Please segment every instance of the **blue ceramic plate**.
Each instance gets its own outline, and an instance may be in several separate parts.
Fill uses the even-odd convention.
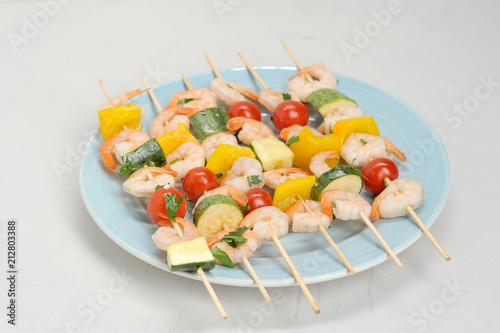
[[[427,120],[410,106],[383,90],[358,80],[337,73],[339,83],[337,89],[357,101],[364,114],[375,118],[382,136],[387,137],[407,155],[408,163],[397,161],[400,171],[400,177],[413,177],[422,183],[425,189],[425,197],[417,212],[428,227],[434,222],[445,203],[449,186],[449,164],[444,146]],[[157,267],[168,271],[164,252],[156,248],[151,238],[156,229],[145,213],[145,201],[136,199],[122,190],[122,184],[125,179],[120,173],[107,171],[102,163],[99,149],[102,143],[102,136],[98,133],[90,139],[82,159],[80,174],[80,186],[83,199],[91,215],[100,228],[121,247],[135,256]],[[288,254],[306,283],[316,283],[346,276],[347,270],[321,233],[291,233],[281,240]],[[354,267],[359,272],[384,262],[388,256],[371,232],[364,225],[362,221],[334,221],[328,232]],[[296,283],[273,242],[263,244],[249,260],[265,286],[288,286]],[[394,252],[399,253],[416,241],[422,233],[410,216],[394,219],[377,221],[375,225]],[[217,265],[215,269],[206,274],[212,283],[237,286],[256,286],[243,264],[231,269]],[[281,91],[286,89],[287,79],[297,72],[296,67],[262,66],[256,69],[271,89]],[[222,70],[221,74],[226,80],[236,82],[258,92],[260,88],[245,67]],[[174,93],[186,90],[181,80],[159,86],[154,90],[162,106],[166,105]],[[157,114],[149,96],[146,92],[132,100],[146,109],[146,117],[142,122],[146,131]],[[214,76],[210,71],[189,77],[195,88],[209,88]],[[311,125],[316,127],[323,120],[317,111],[310,110]],[[194,279],[200,279],[196,273],[176,272],[176,274]],[[269,122],[269,113],[263,111],[264,122]],[[368,201],[372,202],[370,193],[362,193]]]

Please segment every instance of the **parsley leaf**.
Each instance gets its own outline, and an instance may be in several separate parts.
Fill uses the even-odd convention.
[[[282,94],[284,101],[291,100],[292,97],[291,94],[287,93],[284,93]]]
[[[170,164],[170,165],[174,164],[179,161],[179,158],[177,158],[173,160]]]
[[[256,185],[260,184],[261,181],[258,175],[254,175],[250,176],[247,176],[247,179],[249,187],[252,187],[252,185]]]
[[[150,167],[155,167],[155,163],[151,161],[148,160],[142,164],[126,164],[122,166],[119,170],[120,172],[126,176],[130,176],[132,174],[136,171],[140,169],[145,166]]]
[[[227,244],[234,248],[235,248],[247,242],[247,239],[241,235],[249,228],[245,227],[241,227],[233,231],[230,232],[222,238],[221,241],[225,241]]]
[[[177,198],[176,194],[172,193],[165,196],[165,205],[168,217],[173,220],[175,221],[176,214],[182,202],[183,198],[181,196],[177,202]]]
[[[250,205],[246,204],[248,205],[246,205],[242,207],[241,206],[241,211],[244,213],[248,210],[250,209]]]
[[[228,87],[232,89],[234,89],[231,85],[227,84]]]
[[[222,177],[224,175],[221,173],[217,173],[216,176],[218,179]]]
[[[223,265],[229,268],[233,268],[236,266],[235,265],[230,259],[226,252],[225,252],[221,250],[216,246],[214,246],[211,250],[212,253],[214,257],[218,259]]]
[[[186,104],[194,100],[194,98],[186,98],[182,100],[177,103],[179,105]]]
[[[286,144],[288,146],[289,146],[294,143],[299,142],[300,140],[299,136],[294,136],[290,138]]]
[[[367,144],[368,143],[367,140],[366,140],[363,138],[360,139],[360,140],[363,144]]]
[[[158,189],[163,187],[164,186],[166,185],[158,185],[155,187],[155,191],[158,190]]]

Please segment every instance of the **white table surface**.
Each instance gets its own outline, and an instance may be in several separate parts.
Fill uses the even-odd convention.
[[[500,71],[500,45],[498,41],[500,3],[495,1],[400,1],[400,12],[391,15],[390,22],[380,29],[370,12],[388,8],[390,1],[272,1],[217,0],[213,1],[65,1],[57,6],[52,2],[0,2],[0,141],[0,187],[1,265],[5,271],[6,252],[5,229],[9,217],[19,221],[18,282],[18,314],[16,328],[6,324],[6,279],[0,278],[0,332],[184,332],[188,331],[233,332],[305,332],[500,332],[499,222],[496,213],[498,194]],[[398,96],[420,111],[434,126],[442,130],[451,166],[451,186],[447,203],[431,230],[453,259],[447,264],[424,236],[399,256],[406,267],[401,271],[390,261],[350,277],[309,286],[323,313],[315,315],[298,287],[268,289],[276,301],[266,305],[257,289],[214,286],[230,317],[222,321],[201,283],[154,268],[125,252],[106,236],[91,219],[80,196],[78,175],[81,153],[89,134],[97,128],[96,106],[105,100],[96,78],[99,74],[114,95],[140,85],[139,70],[147,74],[153,86],[209,69],[201,53],[206,52],[223,67],[242,66],[235,50],[243,52],[256,65],[292,65],[279,40],[285,39],[305,65],[324,60],[330,69],[370,82]],[[473,101],[481,78],[494,81],[488,96],[482,97],[472,111],[455,112],[452,107]],[[353,45],[358,29],[372,28],[370,40],[348,58],[341,50],[341,45]]]

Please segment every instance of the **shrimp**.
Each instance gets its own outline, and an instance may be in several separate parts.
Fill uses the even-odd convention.
[[[327,160],[332,159],[339,160],[340,158],[340,152],[338,151],[323,151],[315,154],[311,159],[309,167],[312,172],[319,178],[322,174],[331,169],[331,168],[326,162]]]
[[[255,140],[262,139],[267,137],[274,136],[274,132],[268,126],[261,122],[253,119],[242,117],[236,117],[231,119],[227,122],[227,126],[228,130],[232,132],[239,131],[238,135],[238,139],[246,145],[250,145],[251,142]]]
[[[206,151],[206,159],[208,160],[219,144],[226,144],[237,147],[238,146],[238,142],[235,136],[228,133],[220,132],[211,135],[203,140],[201,144],[202,148]]]
[[[225,195],[232,197],[236,202],[239,206],[244,206],[248,203],[248,199],[244,192],[231,185],[227,185],[225,186],[221,186],[209,191],[205,191],[203,195],[200,196],[195,205],[195,207],[204,199],[209,196],[218,194]]]
[[[139,95],[148,90],[150,89],[134,89],[124,93],[121,95],[111,99],[103,103],[98,107],[98,111],[116,106],[118,106],[123,104],[134,97]],[[143,111],[144,111],[141,106],[141,119],[143,119]]]
[[[351,133],[344,142],[341,148],[341,157],[350,164],[356,167],[363,167],[375,158],[388,157],[392,154],[402,161],[406,163],[406,157],[397,147],[393,145],[391,141],[383,137],[362,133]]]
[[[306,102],[308,95],[317,90],[324,88],[335,89],[337,84],[337,81],[333,73],[327,69],[323,63],[318,63],[304,68],[295,75],[290,78],[287,89],[288,93],[294,93],[299,97],[301,101]],[[311,82],[307,81],[305,77],[306,72],[316,81]]]
[[[287,216],[289,217],[290,223],[292,222],[294,214],[298,213],[302,213],[306,212],[306,211],[303,204],[299,201],[298,201],[290,207],[286,212]],[[307,199],[305,201],[309,208],[312,212],[322,212],[322,208],[320,202],[312,200]]]
[[[280,136],[283,140],[287,141],[291,138],[298,135],[303,128],[307,127],[308,126],[303,126],[296,124],[293,125],[282,129],[280,133]],[[321,132],[313,128],[310,128],[314,135],[317,136],[321,136],[322,134]]]
[[[163,226],[156,230],[152,237],[155,244],[158,248],[164,251],[167,251],[167,247],[174,244],[183,242],[195,239],[201,237],[198,230],[195,225],[191,222],[185,219],[176,216],[176,221],[181,229],[183,229],[183,235],[181,236],[178,235],[174,227]]]
[[[272,90],[268,89],[266,89],[258,93],[258,101],[271,112],[274,112],[275,108],[281,103],[284,101],[283,94],[282,92]],[[295,101],[300,101],[299,97],[294,93],[291,93],[291,99]]]
[[[277,168],[263,173],[265,185],[273,189],[274,189],[278,186],[286,181],[290,180],[304,177],[312,175],[312,173],[306,171],[299,168]]]
[[[414,209],[418,208],[422,201],[424,194],[424,188],[419,182],[411,178],[401,178],[393,181],[375,198],[372,208],[370,218],[373,221],[381,217],[384,218],[392,218],[404,216],[408,213],[405,207],[409,206]]]
[[[175,186],[175,177],[177,173],[175,171],[167,170],[163,168],[155,167],[143,167],[132,174],[123,184],[123,188],[126,192],[138,197],[149,197],[155,190],[158,185],[162,186],[166,188]],[[150,179],[150,174],[152,178]]]
[[[116,170],[116,164],[113,158],[113,154],[122,164],[121,157],[122,155],[135,149],[150,139],[146,133],[135,130],[130,129],[126,129],[115,135],[109,139],[101,145],[100,151],[104,164],[108,169],[112,170]],[[118,147],[118,150],[114,149]]]
[[[319,230],[319,226],[323,226],[323,228],[327,228],[332,221],[330,217],[325,214],[321,212],[306,212],[304,213],[297,213],[293,215],[292,230],[294,232],[315,232]]]
[[[182,181],[188,171],[196,167],[205,167],[205,152],[203,148],[197,143],[193,142],[186,142],[182,144],[170,154],[167,157],[167,162],[171,170],[176,171],[177,175],[175,178],[176,182]]]
[[[193,114],[204,109],[215,107],[217,106],[217,97],[215,93],[207,89],[202,88],[193,90],[180,92],[173,95],[167,106],[167,109],[172,108],[177,106],[181,106],[187,108],[183,110],[179,110],[179,114],[188,115]]]
[[[247,215],[245,217],[240,223],[240,227],[243,226],[253,230],[258,236],[261,241],[271,241],[273,234],[280,238],[285,237],[288,233],[288,216],[279,209],[273,206],[266,206],[254,210]]]
[[[263,168],[261,163],[255,158],[250,158],[242,156],[237,159],[233,164],[230,171],[222,178],[220,184],[223,185],[232,185],[240,190],[245,193],[254,188],[262,188],[264,184]]]
[[[177,130],[177,124],[181,123],[185,124],[189,129],[190,123],[189,118],[183,115],[176,115],[180,111],[190,112],[192,110],[187,108],[177,106],[172,108],[161,111],[158,116],[154,119],[149,128],[149,130],[151,137],[157,138],[163,134]]]
[[[345,190],[338,189],[336,190],[328,190],[323,192],[321,196],[321,205],[324,213],[330,217],[337,218],[341,220],[357,220],[361,218],[361,212],[368,216],[370,214],[371,208],[370,204],[362,198],[359,194]]]
[[[211,84],[211,88],[215,93],[219,99],[223,101],[226,105],[230,106],[238,102],[242,101],[246,101],[245,96],[253,100],[258,101],[258,95],[251,90],[245,87],[235,83],[227,81],[221,78],[215,78]]]
[[[261,243],[259,238],[256,233],[250,230],[246,230],[241,236],[244,237],[248,240],[243,244],[234,248],[230,246],[227,242],[220,240],[231,231],[233,231],[236,229],[231,229],[227,230],[223,230],[208,240],[208,245],[211,250],[215,246],[226,253],[229,257],[232,262],[236,264],[243,262],[242,256],[248,258],[260,247]],[[216,261],[219,265],[220,263],[216,258]]]
[[[325,133],[328,134],[332,133],[336,122],[341,120],[358,117],[362,117],[363,115],[361,109],[355,106],[351,105],[345,105],[339,108],[335,112],[331,113],[324,119],[324,123]]]

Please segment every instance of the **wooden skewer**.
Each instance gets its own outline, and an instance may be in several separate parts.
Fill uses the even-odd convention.
[[[206,288],[217,308],[223,320],[227,319],[227,315],[219,300],[205,274],[201,267],[198,267],[196,271],[199,275]],[[172,223],[179,237],[183,235],[182,231],[175,220],[171,220]]]
[[[189,90],[191,91],[195,89],[194,88],[193,86],[184,74],[182,74],[182,78],[184,83],[188,89]]]
[[[254,280],[263,296],[268,303],[271,302],[271,299],[265,288],[262,284],[259,278],[248,260],[246,256],[242,256],[243,263],[244,263],[246,267],[249,271],[253,279]],[[229,229],[225,223],[222,223],[223,227],[226,232],[229,232]]]
[[[304,68],[302,65],[291,50],[286,43],[282,40],[281,41],[285,49],[288,54],[292,59],[296,65],[300,72]],[[310,74],[306,72],[305,75],[306,80],[311,83],[314,81],[310,75]]]
[[[102,78],[98,77],[99,82],[103,91],[106,96],[106,97],[108,100],[108,101],[112,100],[112,98],[107,88],[104,83],[101,79]]]
[[[410,205],[409,205],[405,207],[408,212],[413,218],[422,231],[429,239],[434,246],[440,253],[444,258],[446,261],[450,261],[451,259],[450,257],[441,246],[434,237],[427,227],[418,216]],[[388,186],[391,182],[390,178],[385,178],[384,181],[387,185]],[[397,194],[400,192],[398,191],[395,193]]]
[[[263,88],[265,90],[270,89],[260,76],[255,70],[244,56],[239,52],[237,52],[239,56],[246,66],[247,68]]]
[[[310,292],[288,255],[282,245],[277,236],[273,233],[272,239],[288,266],[291,272],[308,301],[316,314],[319,314],[321,311]]]
[[[209,57],[205,52],[204,55],[212,70],[214,74],[217,78],[222,78],[221,74],[220,74],[215,66]]]
[[[392,250],[373,224],[364,213],[365,212],[360,212],[359,214],[366,225],[372,232],[381,244],[392,259],[400,269],[404,267],[402,263],[396,255]]]
[[[319,225],[318,228],[331,246],[343,262],[350,273],[354,274],[356,273],[353,267],[341,251],[339,247],[338,247],[322,225]],[[301,203],[304,207],[308,213],[312,213],[311,209],[303,199],[300,194],[296,194]]]
[[[148,90],[148,92],[158,112],[161,112],[162,110],[161,106],[149,84],[146,78],[143,74],[142,71],[140,74],[145,85]]]

